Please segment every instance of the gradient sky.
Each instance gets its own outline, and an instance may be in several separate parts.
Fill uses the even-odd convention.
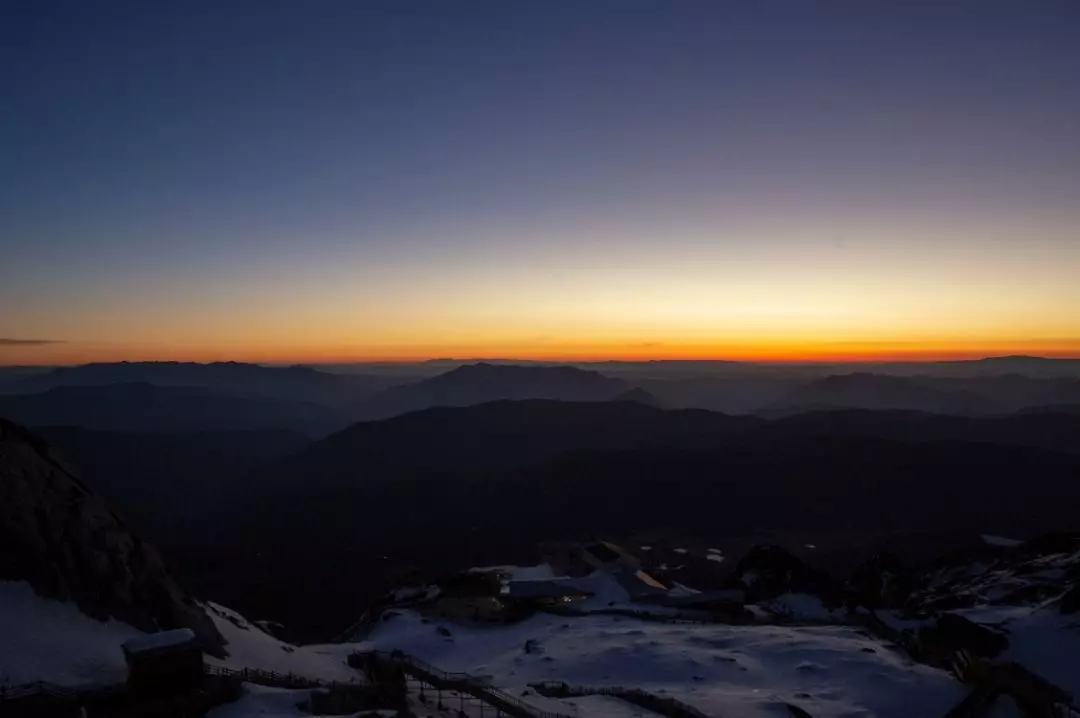
[[[951,357],[1020,352],[1080,356],[1080,1],[721,0],[426,0],[3,1],[0,10],[0,364],[129,359],[300,361],[495,356],[551,358],[690,357],[789,359]]]

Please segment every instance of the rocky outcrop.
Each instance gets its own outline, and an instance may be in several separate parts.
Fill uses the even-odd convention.
[[[919,631],[919,639],[922,645],[940,654],[948,655],[960,650],[979,656],[993,658],[1009,648],[1009,641],[1004,635],[984,625],[978,624],[959,615],[946,613],[938,617],[935,624],[922,627]]]
[[[902,607],[917,584],[917,576],[898,556],[881,550],[872,555],[852,573],[845,585],[849,603],[856,606],[863,606],[872,610]]]
[[[169,575],[156,551],[132,532],[121,519],[110,511],[73,473],[43,440],[16,424],[0,419],[0,580],[28,581],[41,596],[74,602],[85,614],[101,620],[112,616],[146,632],[177,628],[191,628],[207,651],[223,655],[224,640],[199,604]]]
[[[836,606],[842,603],[843,591],[828,574],[810,566],[782,547],[762,544],[752,547],[739,562],[732,577],[734,582],[746,590],[747,602],[757,602],[774,598],[787,593],[811,594],[819,597],[825,606]]]

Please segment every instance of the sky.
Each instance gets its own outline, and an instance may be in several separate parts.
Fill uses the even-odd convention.
[[[430,357],[822,359],[956,358],[994,354],[1080,355],[1080,2],[1055,1],[715,0],[253,0],[153,2],[2,0],[0,18],[0,365],[160,359],[296,362],[426,359]]]

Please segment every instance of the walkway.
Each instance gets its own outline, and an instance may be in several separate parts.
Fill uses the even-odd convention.
[[[575,716],[542,710],[485,683],[479,679],[466,673],[452,673],[441,670],[413,656],[400,652],[371,651],[353,653],[354,659],[363,662],[369,662],[374,667],[381,665],[389,665],[399,667],[405,674],[441,690],[451,690],[470,695],[499,711],[515,718],[576,718]]]
[[[617,687],[572,687],[563,682],[548,682],[530,684],[538,693],[546,697],[559,698],[604,695],[618,698],[650,711],[672,718],[707,718],[706,714],[693,706],[671,697],[662,697],[640,689],[632,689]]]
[[[5,703],[13,707],[31,705],[46,706],[45,714],[50,714],[49,707],[57,714],[62,714],[71,707],[115,699],[125,700],[130,699],[128,683],[73,687],[63,686],[43,681],[37,681],[6,687],[0,686],[0,711]],[[247,668],[237,669],[204,664],[203,672],[207,677],[222,678],[239,683],[245,682],[269,687],[292,689],[318,689],[350,695],[365,688],[360,682],[348,683],[315,680],[296,675]]]

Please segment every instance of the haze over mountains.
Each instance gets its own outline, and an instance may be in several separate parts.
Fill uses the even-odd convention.
[[[854,533],[820,555],[840,557],[880,544],[901,543],[906,551],[937,548],[981,531],[1022,536],[1069,525],[1080,497],[1080,373],[1073,361],[1008,358],[983,362],[905,365],[903,372],[808,373],[808,367],[696,362],[608,363],[582,366],[436,362],[391,371],[350,375],[315,369],[229,364],[119,364],[9,373],[0,398],[0,415],[34,426],[100,495],[125,514],[205,596],[289,624],[303,636],[326,637],[395,572],[414,565],[434,570],[487,561],[530,559],[537,541],[652,532],[695,536],[725,546],[750,532],[776,530],[819,538],[841,526]],[[334,596],[320,596],[321,612],[310,615],[311,590],[333,580]],[[989,365],[1005,371],[1030,366],[1036,375],[985,373]],[[345,563],[354,569],[344,579],[335,568]]]
[[[595,363],[602,371],[567,365],[433,362],[411,365],[416,371],[437,372],[420,378],[402,375],[400,367],[386,374],[341,374],[305,367],[278,368],[236,363],[201,364],[163,362],[100,364],[58,368],[29,375],[24,368],[0,376],[0,412],[32,425],[69,424],[112,430],[284,429],[298,431],[314,437],[323,436],[356,421],[385,418],[434,406],[464,406],[498,400],[547,399],[570,401],[631,400],[667,408],[704,408],[727,413],[779,416],[820,409],[851,408],[918,411],[971,416],[1002,414],[1043,406],[1080,405],[1080,361],[1008,357],[976,361],[863,367],[859,372],[833,373],[834,365],[764,365],[730,362]],[[365,367],[378,372],[380,364]]]

